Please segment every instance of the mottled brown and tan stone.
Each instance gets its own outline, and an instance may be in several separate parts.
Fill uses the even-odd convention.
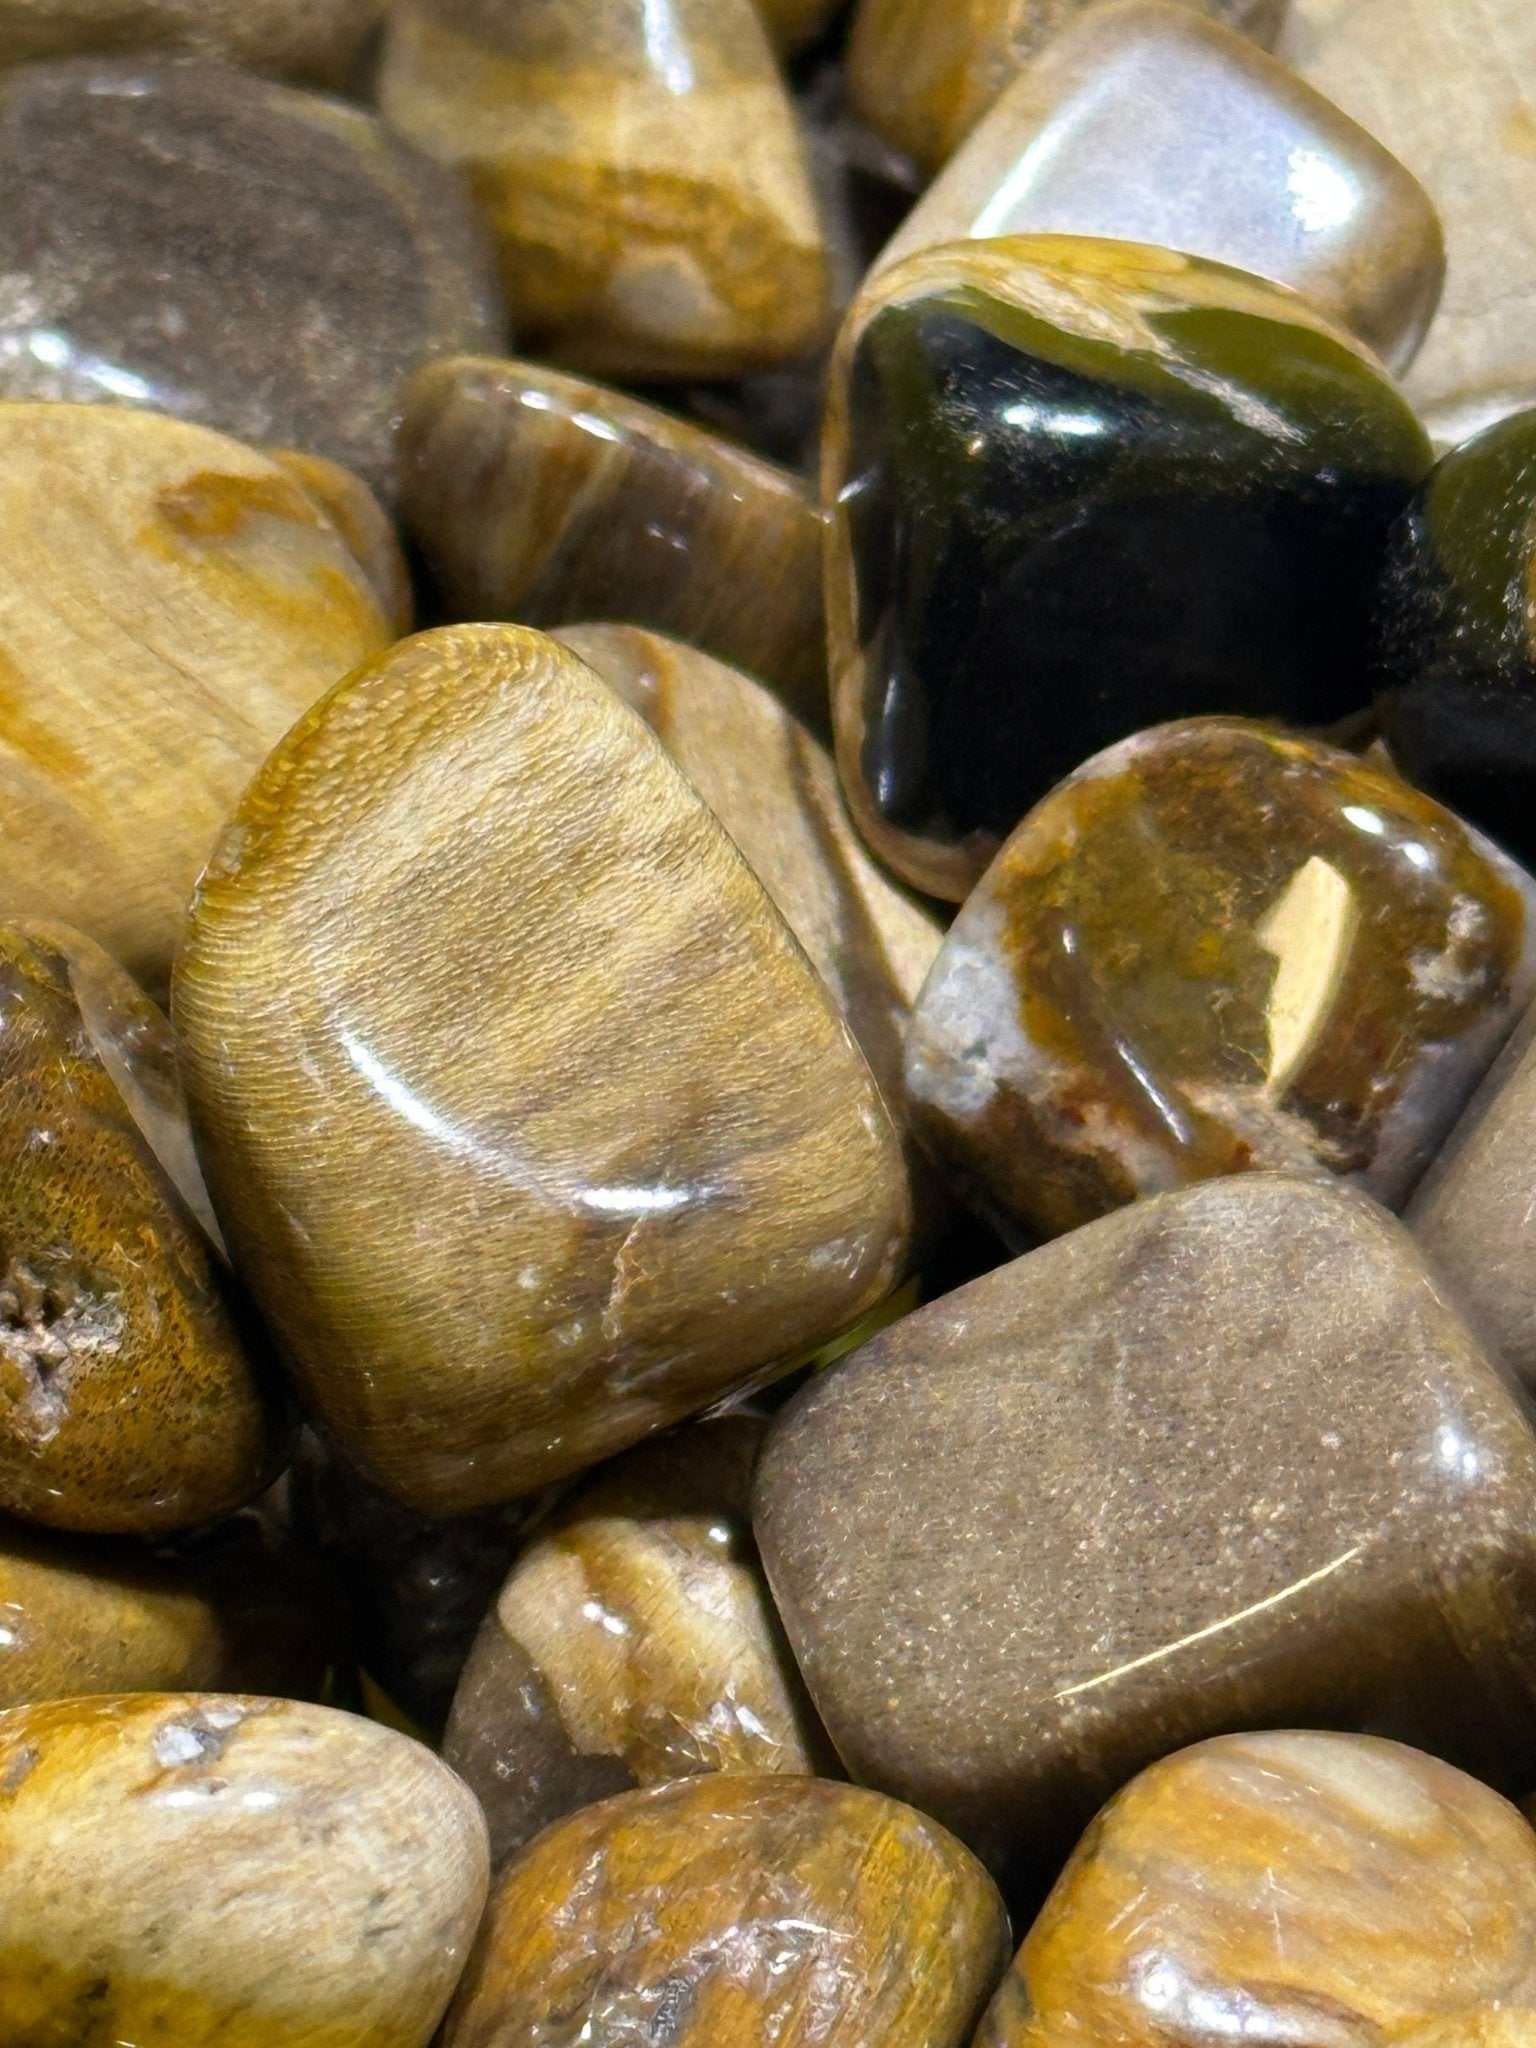
[[[149,48],[223,57],[248,69],[330,86],[345,84],[367,35],[381,18],[387,0],[0,0],[0,63]]]
[[[396,527],[377,497],[354,471],[323,456],[292,449],[274,448],[266,451],[322,506],[368,578],[394,637],[409,635],[414,623],[415,596],[410,571]]]
[[[996,1891],[975,1859],[929,1818],[869,1792],[810,1779],[718,1775],[622,1794],[552,1826],[504,1872],[445,2029],[444,2048],[499,2048],[563,2038],[609,2048],[629,2041],[664,2040],[669,2048],[819,2048],[832,2041],[889,2048],[965,2048],[975,2016],[1002,1967],[1009,1924]]]
[[[1419,1743],[1510,1790],[1527,1790],[1527,1748],[1536,1698],[1536,1436],[1527,1411],[1442,1295],[1404,1228],[1362,1195],[1266,1173],[1149,1200],[1083,1228],[909,1316],[798,1394],[776,1423],[759,1466],[755,1525],[772,1587],[811,1694],[851,1775],[931,1811],[1011,1877],[1049,1876],[1096,1808],[1138,1770],[1182,1744],[1236,1728],[1278,1724],[1366,1730]]]
[[[1313,1731],[1226,1736],[1182,1752],[1144,1772],[1097,1818],[1035,1924],[978,2033],[975,2048],[1082,2048],[1091,2041],[1121,2048],[1207,2048],[1215,2040],[1318,2044],[1316,2048],[1524,2048],[1536,2034],[1536,1834],[1504,1798],[1433,1757],[1383,1740]]]
[[[364,1473],[424,1513],[452,1514],[510,1499],[569,1474],[779,1369],[859,1319],[902,1277],[911,1207],[898,1139],[862,1055],[760,884],[644,724],[572,653],[530,629],[484,625],[423,633],[355,673],[291,731],[250,787],[203,876],[177,972],[174,1009],[194,1124],[215,1205],[236,1260],[319,1414]]]

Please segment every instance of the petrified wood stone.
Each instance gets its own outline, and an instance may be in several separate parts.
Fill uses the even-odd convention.
[[[1099,1804],[1146,1764],[1185,1743],[1242,1726],[1286,1724],[1369,1730],[1418,1742],[1509,1789],[1524,1790],[1536,1684],[1536,1437],[1526,1410],[1442,1297],[1404,1229],[1362,1195],[1280,1175],[1252,1175],[1146,1201],[1075,1232],[902,1320],[800,1393],[775,1424],[758,1471],[756,1526],[771,1584],[812,1695],[852,1776],[922,1805],[1011,1875],[1048,1874]]]
[[[425,2048],[462,1967],[486,1894],[485,1828],[471,1794],[423,1747],[378,1726],[329,1709],[249,1696],[184,1693],[101,1697],[20,1708],[0,1715],[0,2032],[7,2041],[52,2048],[99,2042],[216,2048]]]
[[[1008,1923],[995,1889],[974,1859],[939,1826],[914,1811],[855,1788],[800,1778],[715,1776],[620,1795],[551,1827],[504,1872],[446,2028],[444,2048],[513,2048],[562,2037],[598,2048],[662,2039],[672,2048],[819,2048],[832,2041],[889,2048],[962,2048],[1003,1961]]]
[[[654,378],[729,376],[810,353],[823,338],[829,313],[827,253],[799,134],[766,31],[752,0],[404,0],[391,11],[379,92],[387,119],[431,155],[465,171],[498,243],[508,296],[530,348],[596,374]]]
[[[866,1065],[762,887],[647,729],[577,657],[528,629],[490,626],[424,633],[348,679],[291,732],[247,793],[204,876],[177,971],[175,1007],[193,1116],[215,1206],[238,1262],[322,1417],[365,1473],[425,1513],[455,1513],[507,1499],[589,1464],[773,1370],[860,1318],[902,1275],[910,1210],[899,1144]]]
[[[453,616],[475,620],[502,618],[547,628],[609,617],[675,636],[751,673],[777,692],[817,732],[829,730],[821,575],[822,524],[815,498],[799,478],[698,427],[621,393],[527,362],[461,358],[424,369],[409,388],[401,439],[403,513]]]
[[[432,355],[500,344],[505,322],[484,234],[457,182],[400,142],[370,113],[212,63],[139,58],[67,60],[0,73],[0,171],[8,196],[0,220],[0,396],[149,405],[256,442],[297,447],[352,466],[379,490],[392,484],[392,415],[408,374]]]
[[[6,828],[0,840],[0,900],[10,915],[60,918],[88,933],[157,994],[167,980],[192,884],[222,822],[265,752],[327,686],[389,642],[392,632],[365,573],[324,508],[272,459],[202,428],[114,406],[0,404],[0,576],[7,594],[0,634],[0,788]]]
[[[1348,2048],[1391,2042],[1410,2048],[1523,2048],[1536,2034],[1536,1833],[1499,1795],[1434,1758],[1386,1741],[1321,1733],[1281,1732],[1218,1738],[1148,1769],[1097,1819],[1036,1923],[977,2035],[976,2048],[1082,2048],[1088,2041],[1123,2048],[1207,2048],[1216,2040]]]
[[[224,57],[245,68],[320,84],[341,85],[347,78],[365,38],[384,12],[385,0],[0,0],[0,63],[154,47]]]

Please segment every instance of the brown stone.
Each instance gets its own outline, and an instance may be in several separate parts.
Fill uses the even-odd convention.
[[[1415,355],[1437,305],[1445,269],[1443,237],[1433,206],[1419,183],[1379,142],[1247,37],[1170,0],[1123,0],[1076,16],[1020,71],[967,138],[880,258],[881,268],[931,246],[956,240],[1036,233],[1095,235],[1166,246],[1237,267],[1296,289],[1399,370]]]
[[[363,1472],[423,1512],[450,1515],[511,1498],[587,1465],[788,1364],[873,1308],[902,1276],[911,1207],[897,1138],[863,1059],[765,892],[651,733],[575,655],[528,629],[483,625],[419,635],[353,675],[290,733],[247,792],[203,878],[177,971],[175,1010],[191,1107],[217,1210],[238,1263],[319,1413]]]
[[[607,617],[674,636],[756,676],[819,733],[829,726],[821,574],[822,523],[814,496],[802,480],[708,432],[628,396],[529,362],[463,358],[432,366],[417,377],[408,395],[400,445],[404,517],[454,617],[503,618],[547,628]]]
[[[1536,1681],[1536,1436],[1526,1410],[1439,1293],[1405,1230],[1362,1195],[1285,1176],[1255,1174],[1144,1202],[1075,1232],[904,1319],[800,1393],[777,1421],[758,1469],[756,1527],[771,1585],[810,1691],[850,1774],[932,1812],[1012,1877],[1050,1875],[1095,1809],[1138,1770],[1183,1744],[1232,1729],[1273,1724],[1364,1729],[1417,1742],[1509,1789],[1525,1790]]]
[[[806,1779],[717,1775],[620,1795],[552,1826],[504,1872],[445,2030],[444,2048],[507,2048],[562,2037],[604,2048],[649,2038],[676,2048],[818,2048],[835,2040],[854,2048],[962,2048],[1004,1960],[1008,1924],[997,1894],[979,1865],[941,1827],[917,1813],[863,1790]]]
[[[432,156],[465,171],[498,243],[507,293],[529,348],[581,369],[626,378],[725,377],[810,354],[823,339],[829,317],[827,252],[800,138],[767,34],[751,0],[489,0],[406,0],[392,10],[379,85],[380,103],[391,124]]]
[[[426,2048],[461,1968],[487,1893],[485,1828],[470,1793],[421,1745],[350,1715],[288,1701],[221,1694],[119,1695],[18,1708],[0,1715],[0,2039],[37,2048],[128,2042],[158,2048]]]
[[[757,0],[758,10],[777,48],[785,54],[794,54],[826,32],[835,18],[842,12],[844,0]]]
[[[974,2048],[1082,2048],[1088,2041],[1123,2048],[1207,2048],[1216,2039],[1348,2048],[1391,2042],[1410,2048],[1524,2048],[1536,2034],[1536,1835],[1507,1801],[1437,1759],[1383,1740],[1310,1732],[1234,1735],[1181,1752],[1140,1775],[1098,1819],[1057,1886],[985,2019]]]
[[[346,82],[364,41],[383,13],[385,0],[0,0],[0,63],[149,48],[228,58],[244,68],[326,86]]]

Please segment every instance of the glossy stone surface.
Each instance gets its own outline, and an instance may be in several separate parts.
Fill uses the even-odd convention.
[[[145,404],[250,440],[298,447],[352,466],[379,490],[392,482],[392,414],[404,381],[422,360],[457,349],[497,346],[505,328],[488,243],[458,185],[364,111],[214,64],[130,57],[69,59],[0,74],[0,174],[10,198],[0,218],[0,397]]]
[[[1113,0],[1068,22],[1001,94],[914,210],[880,259],[882,266],[947,241],[1043,232],[1115,237],[1183,250],[1291,286],[1399,370],[1416,352],[1438,302],[1445,266],[1442,231],[1424,188],[1375,139],[1248,38],[1169,0]]]
[[[931,173],[946,161],[1025,63],[1083,11],[1089,0],[946,0],[942,7],[925,0],[860,0],[849,55],[848,88],[853,107],[872,129]],[[1191,0],[1201,11],[1272,44],[1289,0]]]
[[[415,601],[412,579],[400,538],[390,514],[356,473],[325,457],[293,449],[271,448],[266,451],[324,510],[365,573],[394,636],[405,637],[413,628]]]
[[[638,399],[529,362],[466,358],[433,365],[410,386],[401,437],[403,514],[452,616],[474,620],[505,618],[546,628],[606,617],[672,635],[747,671],[772,688],[817,732],[829,730],[819,508],[800,478]]]
[[[193,882],[222,822],[266,750],[327,686],[388,643],[392,632],[363,570],[323,507],[273,461],[219,434],[128,408],[0,404],[0,578],[7,595],[0,631],[0,897],[10,915],[57,918],[83,929],[157,993],[166,983]]]
[[[720,1771],[810,1773],[833,1762],[779,1629],[752,1541],[748,1506],[752,1471],[766,1424],[756,1417],[733,1415],[701,1423],[616,1460],[569,1498],[518,1559],[485,1619],[457,1695],[442,1754],[480,1797],[490,1825],[493,1863],[499,1864],[554,1819],[619,1791]]]
[[[93,943],[63,928],[11,924],[0,928],[0,1511],[77,1532],[159,1534],[213,1521],[257,1495],[277,1470],[284,1436],[279,1409],[247,1344],[252,1335],[229,1292],[221,1261],[176,1184],[194,1172],[169,1027],[150,1001]]]
[[[0,1717],[0,2022],[6,2040],[45,2048],[121,2041],[153,2048],[425,2048],[460,1971],[486,1894],[485,1834],[474,1799],[429,1752],[403,1737],[346,1714],[280,1700],[213,1694],[112,1695],[16,1709]]]
[[[1053,1235],[1127,1201],[1217,1175],[1265,1167],[1339,1174],[1393,1207],[1404,1201],[1536,991],[1536,884],[1449,812],[1393,776],[1340,750],[1244,720],[1196,720],[1153,729],[1097,756],[1040,803],[1010,837],[953,924],[912,1017],[905,1060],[911,1113],[923,1137],[1002,1221]]]
[[[1051,1876],[1094,1810],[1137,1770],[1183,1744],[1233,1728],[1281,1724],[1363,1729],[1417,1742],[1507,1788],[1524,1791],[1536,1692],[1536,1437],[1527,1412],[1437,1290],[1403,1227],[1359,1194],[1286,1176],[1255,1174],[1144,1202],[1067,1236],[906,1317],[797,1395],[775,1424],[758,1470],[755,1522],[770,1582],[812,1696],[851,1775],[930,1811],[1013,1877]]]
[[[891,2048],[965,2048],[976,2014],[1003,1965],[1008,1929],[1000,1899],[979,1865],[932,1820],[868,1792],[813,1780],[742,1776],[697,1779],[622,1795],[553,1826],[504,1872],[445,2031],[444,2048],[498,2048],[565,2037],[604,2048],[650,2039],[677,2048],[816,2048],[832,2040]]]
[[[1443,408],[1457,417],[1447,436],[1457,440],[1510,411],[1536,403],[1536,120],[1529,84],[1536,69],[1536,12],[1523,0],[1379,0],[1290,0],[1279,52],[1289,64],[1379,139],[1424,183],[1443,221],[1449,260],[1444,300],[1425,347],[1406,378],[1407,394],[1426,416]]]
[[[910,1209],[899,1143],[863,1060],[762,888],[647,728],[571,653],[528,629],[485,625],[422,634],[351,677],[290,733],[248,791],[203,878],[177,971],[175,1011],[194,1123],[216,1208],[238,1263],[321,1417],[363,1472],[423,1512],[447,1515],[509,1499],[579,1469],[775,1369],[859,1319],[902,1277]]]
[[[1536,826],[1529,794],[1536,761],[1536,410],[1509,417],[1445,457],[1426,480],[1392,534],[1378,599],[1375,654],[1383,727],[1394,760],[1403,773],[1481,826],[1524,859],[1536,858]]]
[[[0,62],[7,63],[150,47],[226,58],[244,68],[335,87],[345,84],[366,37],[382,15],[385,0],[0,0]]]
[[[1144,1773],[1099,1817],[1036,1923],[977,2036],[976,2048],[1074,2048],[1100,2041],[1122,2048],[1205,2048],[1216,2039],[1348,2048],[1391,2042],[1422,2048],[1520,2048],[1536,2034],[1536,1835],[1513,1807],[1479,1783],[1431,1757],[1386,1741],[1321,1733],[1280,1732],[1225,1737],[1182,1752]]]
[[[1141,245],[1042,235],[959,245],[918,256],[879,277],[851,312],[833,367],[824,470],[833,705],[843,785],[866,838],[907,881],[960,901],[1028,806],[1099,748],[1160,719],[1226,711],[1325,725],[1365,702],[1368,604],[1386,533],[1430,463],[1428,443],[1403,401],[1365,351],[1293,295],[1233,270]]]
[[[404,0],[391,11],[378,95],[387,120],[429,154],[465,171],[497,241],[506,289],[528,348],[597,374],[633,378],[727,377],[808,354],[821,342],[829,314],[827,254],[800,137],[766,31],[752,0],[461,0]]]

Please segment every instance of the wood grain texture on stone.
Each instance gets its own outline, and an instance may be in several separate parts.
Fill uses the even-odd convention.
[[[1219,2039],[1325,2048],[1524,2048],[1536,2035],[1536,1834],[1513,1806],[1483,1785],[1427,1754],[1370,1737],[1284,1731],[1217,1738],[1160,1762],[1136,1779],[1095,1822],[1034,1926],[982,2025],[974,2048],[1082,2048],[1088,2041],[1123,2048],[1206,2048]]]
[[[853,108],[875,132],[931,174],[944,164],[1021,68],[1057,34],[1075,22],[1090,0],[943,0],[860,0],[849,51],[848,88]],[[1274,42],[1288,0],[1190,0],[1198,9],[1268,45]]]
[[[763,681],[818,733],[829,730],[821,572],[822,521],[813,495],[799,478],[707,431],[627,395],[529,362],[466,357],[430,366],[409,389],[400,442],[403,516],[453,617],[508,620],[545,628],[614,618],[694,644]]]
[[[124,407],[0,403],[0,790],[7,828],[0,842],[0,899],[9,915],[62,919],[91,935],[157,994],[165,986],[195,877],[240,790],[286,727],[341,675],[388,644],[392,632],[364,572],[325,510],[277,464],[221,434]]]
[[[0,64],[65,57],[83,53],[113,53],[147,48],[225,58],[245,69],[336,87],[346,82],[365,40],[383,14],[386,0],[0,0]]]
[[[1096,1808],[1138,1770],[1182,1744],[1257,1724],[1361,1729],[1418,1743],[1512,1791],[1526,1786],[1536,1683],[1536,1437],[1527,1410],[1437,1289],[1405,1228],[1357,1192],[1263,1173],[1144,1201],[1066,1236],[910,1315],[797,1395],[775,1424],[758,1469],[755,1523],[769,1579],[811,1694],[851,1775],[930,1811],[1013,1878],[1050,1877]]]
[[[827,249],[801,141],[779,67],[753,0],[400,0],[391,13],[378,91],[385,118],[430,155],[465,172],[497,242],[507,294],[529,349],[597,374],[634,378],[726,377],[811,354],[822,341],[830,314]]]
[[[415,598],[411,574],[396,527],[380,501],[355,472],[323,456],[292,449],[274,448],[265,451],[322,506],[368,578],[394,638],[407,636],[414,626]]]
[[[1444,435],[1457,440],[1508,412],[1536,403],[1536,94],[1536,10],[1520,0],[1290,0],[1279,54],[1394,153],[1425,186],[1444,224],[1448,258],[1446,290],[1427,343],[1405,379],[1408,395],[1425,415],[1443,410],[1457,422]]]
[[[881,267],[943,242],[1029,233],[1099,235],[1175,248],[1292,286],[1399,371],[1415,355],[1438,302],[1445,269],[1443,236],[1433,206],[1417,180],[1375,139],[1250,39],[1171,0],[1113,0],[1070,21],[1010,84],[945,168],[880,258]]]
[[[1421,428],[1372,355],[1295,294],[1230,268],[1143,244],[1047,235],[958,244],[920,254],[877,277],[849,312],[832,370],[823,473],[832,703],[843,786],[864,836],[906,881],[961,901],[1007,833],[1054,782],[1104,746],[1163,719],[1231,712],[1324,726],[1365,708],[1370,607],[1387,533],[1432,462]]]
[[[175,1012],[193,1118],[216,1209],[240,1268],[320,1415],[363,1472],[423,1512],[448,1515],[510,1499],[579,1469],[773,1371],[860,1318],[902,1277],[911,1211],[898,1139],[864,1060],[769,898],[645,725],[573,654],[527,628],[482,625],[420,634],[345,681],[288,735],[246,794],[203,877],[176,975]]]
[[[0,925],[0,1511],[72,1531],[158,1535],[215,1521],[256,1496],[278,1469],[285,1436],[280,1406],[261,1366],[256,1334],[229,1289],[223,1263],[178,1187],[175,1173],[189,1171],[190,1139],[176,1096],[174,1051],[167,1022],[131,980],[88,939],[57,926]]]
[[[937,1824],[910,1809],[854,1787],[775,1776],[715,1776],[626,1793],[557,1822],[504,1871],[445,2029],[444,2048],[522,2048],[533,2042],[579,2041],[595,2048],[664,2041],[668,2048],[819,2048],[832,2041],[883,2048],[966,2048],[973,2024],[1004,1963],[1009,1926],[1001,1902],[981,1866]]]
[[[1011,836],[957,917],[914,1011],[905,1053],[909,1111],[922,1137],[1002,1223],[1050,1236],[1137,1197],[1256,1167],[1338,1174],[1393,1207],[1406,1199],[1536,992],[1536,883],[1450,812],[1397,778],[1333,747],[1248,721],[1210,718],[1153,728],[1095,757],[1035,808]]]
[[[0,73],[0,169],[8,199],[0,219],[0,397],[145,404],[256,442],[290,446],[346,464],[384,492],[392,483],[392,416],[409,373],[433,355],[501,345],[506,327],[488,241],[458,181],[408,148],[366,111],[209,62],[126,57],[69,59]]]
[[[486,1617],[457,1694],[442,1754],[482,1800],[496,1865],[562,1815],[623,1790],[721,1771],[810,1775],[834,1763],[782,1636],[756,1553],[749,1518],[750,1479],[766,1424],[757,1416],[731,1415],[697,1424],[632,1452],[606,1467],[565,1501],[519,1557]]]
[[[227,1694],[170,1693],[97,1697],[14,1709],[0,1716],[0,2037],[32,2048],[378,2048],[426,2048],[463,1965],[487,1891],[485,1827],[471,1794],[421,1745],[350,1715],[288,1701]]]

